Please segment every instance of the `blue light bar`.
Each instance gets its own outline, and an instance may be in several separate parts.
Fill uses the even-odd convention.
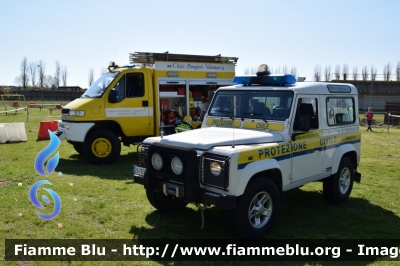
[[[121,67],[128,68],[133,68],[141,65],[137,64],[127,64],[129,65],[125,65]]]
[[[283,74],[285,75],[275,75],[253,76],[236,76],[233,81],[234,84],[253,85],[281,85],[279,86],[288,85],[293,85],[296,83],[296,79],[293,75],[287,74]]]

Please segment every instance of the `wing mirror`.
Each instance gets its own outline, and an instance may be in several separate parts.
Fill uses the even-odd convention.
[[[113,88],[112,88],[109,93],[108,97],[108,101],[111,103],[117,103],[118,99],[116,90]]]

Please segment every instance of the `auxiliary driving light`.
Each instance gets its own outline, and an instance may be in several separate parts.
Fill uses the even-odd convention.
[[[163,166],[163,160],[160,154],[156,153],[155,152],[152,156],[151,161],[154,168],[154,169],[159,170],[161,170]]]
[[[171,167],[173,171],[176,175],[181,175],[183,171],[183,164],[180,158],[176,157],[174,157],[171,162]]]

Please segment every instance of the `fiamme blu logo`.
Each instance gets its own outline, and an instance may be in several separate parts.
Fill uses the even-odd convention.
[[[50,138],[50,142],[48,146],[38,153],[35,162],[34,166],[37,173],[45,177],[51,174],[55,169],[58,164],[59,160],[59,151],[52,157],[46,161],[49,156],[56,151],[60,144],[59,138],[52,132],[48,130]],[[41,219],[46,220],[51,220],[59,214],[61,210],[61,200],[56,192],[48,188],[41,188],[49,193],[54,203],[54,211],[50,214],[44,214],[38,211],[35,212]],[[36,207],[40,209],[45,209],[46,207],[39,201],[38,196],[38,192],[40,192],[40,186],[45,185],[52,185],[52,183],[47,180],[40,180],[31,187],[29,191],[29,198],[32,204]],[[50,204],[50,200],[45,194],[41,197],[45,204]]]

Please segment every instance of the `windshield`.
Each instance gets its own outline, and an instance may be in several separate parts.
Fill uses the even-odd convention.
[[[82,98],[87,98],[85,97],[92,98],[101,97],[101,96],[105,91],[110,84],[120,72],[116,72],[110,73],[112,72],[107,72],[100,76],[86,91],[81,97]]]
[[[235,91],[221,90],[216,93],[209,109],[208,116],[226,116],[232,118],[244,118],[255,119],[272,120],[285,121],[289,116],[292,104],[293,96],[293,91],[253,91],[249,90],[243,91]]]

